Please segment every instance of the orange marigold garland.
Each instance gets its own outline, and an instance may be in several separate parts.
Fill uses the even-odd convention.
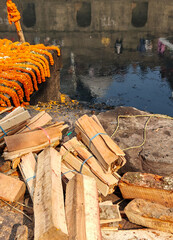
[[[15,4],[15,3],[12,2],[12,0],[7,0],[6,4],[7,6],[7,11],[9,24],[12,24],[14,21],[17,31],[21,31],[21,28],[19,22],[18,22],[20,19],[21,18],[20,13],[17,8]]]
[[[24,105],[29,104],[23,101],[24,93],[27,101],[30,102],[30,96],[34,90],[38,90],[38,86],[37,83],[45,82],[46,77],[50,77],[50,67],[49,62],[52,66],[54,64],[54,60],[52,54],[47,50],[56,50],[59,57],[60,53],[60,49],[55,46],[51,46],[47,47],[42,44],[35,45],[31,45],[25,41],[24,43],[18,42],[14,42],[14,43],[7,39],[0,39],[0,106],[11,106],[11,103],[7,96],[11,97],[12,101],[15,106]],[[14,16],[10,18],[11,22],[18,20]],[[8,4],[13,4],[12,1],[8,1]],[[34,84],[34,89],[33,88]]]

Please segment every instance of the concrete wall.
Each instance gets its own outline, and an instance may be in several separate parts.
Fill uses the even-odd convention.
[[[22,16],[21,22],[26,40],[31,43],[44,42],[46,37],[50,37],[52,41],[55,40],[57,44],[70,48],[72,46],[77,48],[86,46],[89,48],[98,48],[107,46],[114,47],[115,40],[118,38],[123,38],[123,44],[125,48],[136,49],[140,37],[144,37],[153,39],[158,37],[162,37],[173,30],[173,1],[169,0],[46,0],[14,0]],[[6,0],[2,0],[0,4],[0,38],[8,38],[15,41],[17,40],[17,36],[14,25],[9,25],[7,20],[6,5]]]
[[[130,30],[135,31],[163,32],[167,32],[173,29],[172,18],[173,20],[173,1],[169,0],[77,0],[34,0],[21,0],[23,1],[14,0],[22,16],[22,24],[24,32],[42,31],[40,32],[51,31],[61,31],[69,32],[73,31],[86,32],[118,31],[128,31]],[[0,4],[0,32],[14,31],[14,26],[8,25],[6,10],[6,1],[2,0]],[[141,18],[148,18],[143,22],[143,26],[137,27],[132,23],[132,19],[140,22]],[[26,23],[30,21],[30,25]],[[79,23],[83,21],[83,25]]]

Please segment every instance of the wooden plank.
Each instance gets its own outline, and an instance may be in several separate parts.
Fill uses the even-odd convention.
[[[5,142],[7,146],[8,151],[15,151],[23,149],[37,146],[43,144],[48,141],[48,138],[51,142],[51,139],[59,136],[59,140],[60,139],[62,138],[62,134],[59,129],[58,127],[53,127],[51,128],[47,128],[44,130],[38,130],[22,133],[10,136],[5,137]]]
[[[53,147],[57,147],[55,146],[59,145],[60,139],[59,135],[58,137],[51,139],[51,144],[48,142],[50,141],[48,141],[43,144],[33,147],[23,149],[18,151],[14,151],[10,152],[4,151],[2,155],[3,156],[5,160],[14,160],[12,159],[20,157],[26,154],[31,152],[36,153],[44,149],[49,146]]]
[[[27,124],[27,126],[26,126],[19,131],[18,132],[18,133],[25,132],[35,129],[39,127],[41,127],[45,125],[51,121],[52,119],[52,118],[49,114],[44,111],[43,111],[39,113],[31,119],[30,120]]]
[[[66,189],[66,203],[65,201],[66,209],[66,215],[67,223],[69,234],[69,240],[75,239],[86,240],[98,240],[103,238],[101,238],[100,226],[99,215],[98,196],[95,179],[80,174],[76,174],[69,182]]]
[[[26,188],[25,183],[19,180],[9,176],[7,176],[4,174],[0,173],[0,198],[4,200],[14,202],[14,201],[18,201],[24,196]]]
[[[25,109],[24,108],[19,106],[20,107],[15,108],[15,109],[0,120],[0,125],[1,123],[1,122],[6,121],[4,120],[10,119],[10,118],[15,116],[25,111]],[[14,107],[9,107],[12,108]]]
[[[119,176],[119,178],[115,178],[112,174],[108,173],[105,173],[99,163],[96,159],[89,151],[84,144],[80,141],[78,141],[76,137],[75,137],[68,141],[69,142],[64,143],[64,145],[68,151],[72,152],[75,156],[77,156],[83,160],[83,161],[87,159],[88,159],[86,163],[85,164],[89,166],[91,171],[102,181],[109,186],[109,193],[113,193],[115,185],[116,187],[121,176]],[[118,174],[116,175],[118,176]]]
[[[128,199],[140,198],[148,200],[157,202],[164,205],[168,207],[173,207],[173,178],[172,176],[168,176],[164,177],[158,175],[146,173],[134,172],[126,172],[128,173],[124,174],[119,183],[119,187],[122,194],[123,198]]]
[[[23,178],[26,184],[30,195],[32,200],[33,200],[34,191],[35,187],[35,183],[36,169],[36,161],[33,153],[30,152],[21,158],[21,163],[19,164],[19,168]]]
[[[19,114],[12,117],[11,118],[4,121],[0,123],[1,128],[5,131],[6,130],[11,128],[14,127],[14,126],[19,124],[22,123],[30,118],[30,115],[28,111],[23,111],[25,112],[19,113]],[[0,133],[2,133],[2,130],[0,130]]]
[[[124,210],[129,220],[133,223],[147,227],[162,231],[167,232],[173,233],[173,210],[172,208],[168,208],[160,204],[146,200],[142,199],[134,199],[126,206]]]
[[[168,233],[152,229],[140,229],[138,230],[135,229],[131,230],[122,230],[111,232],[113,231],[102,231],[102,235],[104,239],[105,240],[171,240],[173,239],[173,235],[170,233]]]
[[[36,183],[34,195],[34,208],[35,224],[35,228],[34,232],[35,240],[56,240],[54,239],[61,240],[68,240],[68,235],[65,217],[64,201],[61,178],[61,157],[59,153],[55,149],[48,147],[38,155],[37,167],[36,174]]]
[[[66,149],[62,146],[60,150],[60,153],[62,156],[63,161],[67,162],[73,168],[79,172],[81,168],[82,164],[83,161],[81,159],[77,158],[72,154]],[[104,183],[90,171],[89,167],[85,164],[84,163],[82,170],[82,174],[92,177],[96,180],[98,189],[104,196],[107,196],[109,191],[109,187]]]

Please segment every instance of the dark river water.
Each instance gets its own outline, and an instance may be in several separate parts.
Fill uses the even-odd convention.
[[[131,106],[141,110],[173,116],[173,74],[172,55],[169,50],[165,50],[164,54],[159,55],[157,51],[157,46],[148,52],[141,52],[137,50],[123,50],[119,56],[114,48],[108,51],[100,49],[94,50],[94,49],[87,55],[78,54],[72,49],[69,60],[65,63],[61,72],[61,92],[68,94],[71,98],[79,100],[89,105],[102,106]]]

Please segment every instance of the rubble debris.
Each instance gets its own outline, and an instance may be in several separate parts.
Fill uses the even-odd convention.
[[[146,200],[142,199],[134,199],[124,208],[125,213],[130,221],[136,224],[151,228],[165,232],[168,232],[173,233],[173,208],[168,208],[160,204]]]
[[[65,203],[66,211],[66,216],[69,235],[69,240],[75,239],[86,240],[101,240],[101,234],[100,225],[99,212],[98,197],[98,193],[95,180],[85,175],[77,174],[68,182],[66,190],[66,199]]]
[[[96,117],[90,117],[86,115],[84,115],[78,119],[75,123],[75,130],[78,135],[78,137],[88,147],[107,173],[111,173],[118,170],[121,167],[126,163],[125,157],[125,154],[118,146],[107,134],[99,122],[99,121]]]
[[[36,183],[34,195],[34,205],[35,227],[34,233],[35,237],[34,240],[48,240],[46,239],[52,240],[57,239],[66,240],[68,239],[68,235],[65,216],[64,204],[64,200],[61,179],[61,156],[54,148],[48,147],[39,154],[38,157],[36,175]]]
[[[5,201],[15,202],[20,200],[24,196],[26,188],[25,183],[19,180],[9,176],[4,175],[6,174],[0,173],[0,199],[7,200]]]
[[[173,176],[165,176],[165,177],[153,174],[137,172],[126,172],[118,183],[121,192],[124,199],[128,199],[139,198],[154,201],[164,205],[168,207],[173,207]]]

